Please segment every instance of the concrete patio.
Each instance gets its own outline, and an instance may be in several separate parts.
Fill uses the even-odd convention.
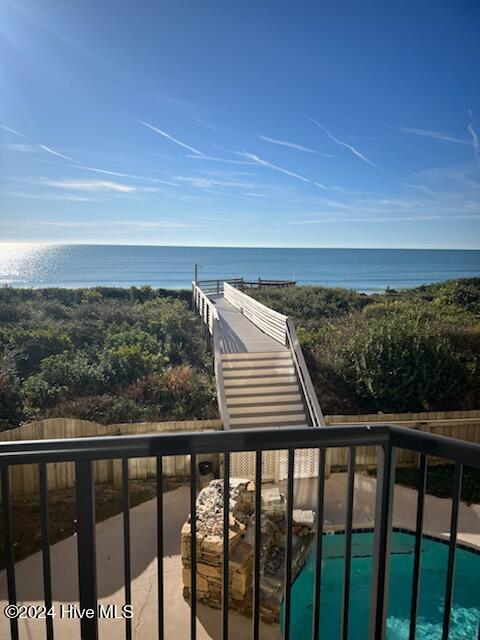
[[[134,611],[132,627],[134,639],[149,640],[157,637],[157,597],[156,522],[155,501],[151,500],[131,509],[132,594]],[[165,534],[165,616],[166,638],[178,640],[189,637],[190,608],[182,596],[182,570],[180,554],[180,530],[189,513],[189,487],[183,486],[164,495]],[[124,601],[123,582],[123,541],[122,516],[118,515],[97,525],[97,567],[99,603],[122,605]],[[57,613],[61,604],[78,602],[76,538],[71,537],[51,547],[53,592]],[[38,553],[16,564],[18,602],[42,605],[43,595],[42,560]],[[326,481],[325,527],[330,528],[343,528],[346,487],[346,474],[336,473]],[[355,486],[354,527],[373,525],[374,510],[375,479],[357,474]],[[425,533],[448,536],[450,522],[450,500],[427,496],[425,512]],[[402,487],[396,487],[394,517],[394,525],[413,529],[415,524],[416,491]],[[459,523],[459,540],[480,547],[480,505],[467,506],[461,503]],[[220,611],[198,605],[198,639],[221,640]],[[315,480],[296,480],[296,507],[314,508]],[[79,620],[54,619],[55,639],[76,640],[79,636]],[[20,637],[32,640],[45,638],[45,620],[19,620]],[[100,640],[116,640],[124,634],[124,620],[100,620]],[[231,611],[230,618],[232,637],[236,640],[250,639],[250,620]],[[3,571],[0,575],[0,640],[9,638],[9,623],[3,613],[7,600],[6,577]],[[266,640],[280,639],[278,627],[263,626],[262,638]]]

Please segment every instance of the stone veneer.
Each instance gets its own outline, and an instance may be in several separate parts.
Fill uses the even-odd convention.
[[[255,484],[251,480],[231,478],[230,483],[229,551],[229,606],[246,615],[251,614],[252,600],[254,534],[254,498]],[[196,532],[197,553],[196,596],[197,600],[212,607],[221,608],[222,597],[223,520],[223,480],[214,480],[198,494]],[[286,499],[276,486],[263,486],[262,491],[260,586],[260,614],[263,621],[269,623],[278,623],[284,585],[283,575],[284,571],[286,517]],[[315,527],[315,516],[313,512],[293,509],[293,532],[292,576],[294,577],[304,563],[307,549]],[[184,597],[190,600],[191,574],[191,535],[190,519],[182,527],[181,549],[183,568]]]

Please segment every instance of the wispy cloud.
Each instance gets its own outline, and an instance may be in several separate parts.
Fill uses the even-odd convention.
[[[198,117],[191,114],[192,113],[184,112],[184,114],[196,122],[204,127],[209,129],[217,133],[220,133],[219,129],[207,122]]]
[[[468,113],[470,120],[468,127],[468,130],[472,138],[472,146],[473,144],[475,158],[478,162],[480,158],[479,155],[479,140],[477,132],[474,130],[473,126],[474,122],[472,110],[469,110]]]
[[[178,185],[172,182],[150,177],[110,170],[87,166],[88,165],[73,164],[67,165],[73,168],[85,170],[92,172],[118,177],[122,177],[139,180],[143,180],[151,182],[170,186],[177,187]]]
[[[453,143],[467,145],[472,146],[470,141],[454,137],[449,134],[436,131],[415,128],[397,127],[398,130],[409,134]]]
[[[409,188],[417,190],[432,196],[437,196],[438,194],[433,191],[427,187],[426,187],[422,185],[414,184],[405,182],[404,185]]]
[[[192,153],[199,156],[203,155],[202,152],[191,146],[185,143],[174,137],[168,133],[150,124],[139,119],[134,118],[136,121],[146,127],[154,131],[165,138],[178,145],[188,150]]]
[[[123,193],[130,193],[136,191],[136,188],[132,186],[116,182],[103,180],[80,180],[70,179],[52,180],[47,178],[43,178],[41,183],[51,187],[84,191],[98,192],[101,191],[107,191]]]
[[[4,145],[5,150],[25,153],[34,153],[38,152],[38,145],[21,143],[12,143]]]
[[[340,140],[331,134],[326,128],[313,118],[309,118],[311,122],[324,131],[327,136],[333,141],[339,145],[347,149],[354,155],[363,161],[375,168],[381,170],[381,168],[379,167],[353,146],[345,142]]]
[[[0,125],[0,128],[8,132],[23,138],[26,138],[26,136],[22,133],[12,128],[5,125]]]
[[[320,155],[324,157],[331,158],[335,158],[335,156],[331,154],[324,153],[299,144],[281,140],[276,139],[261,135],[259,135],[258,138],[266,142],[267,142],[281,146],[283,146],[308,153]]]
[[[168,221],[148,220],[138,220],[121,220],[113,221],[111,224],[130,227],[137,229],[145,229],[168,228],[185,228],[193,226],[193,225],[186,223]]]
[[[14,149],[15,145],[11,145],[11,150],[21,151],[28,152],[33,152],[39,149],[57,157],[59,157],[73,163],[77,163],[77,161],[69,156],[68,156],[57,151],[46,145],[35,143],[34,144],[24,145],[17,145]],[[28,140],[28,136],[16,130],[11,128],[4,125],[0,125],[0,129],[1,128],[7,131]]]
[[[57,201],[80,202],[93,202],[97,200],[95,198],[87,197],[74,194],[65,194],[51,193],[43,194],[25,192],[13,191],[3,191],[3,194],[12,196],[36,200],[50,200]]]
[[[391,223],[400,222],[427,221],[451,219],[453,218],[447,214],[430,214],[432,215],[392,216],[386,216],[380,217],[376,216],[370,217],[351,217],[347,218],[329,217],[291,221],[291,225],[311,225],[339,223]],[[453,217],[456,219],[473,219],[480,220],[480,215],[470,214],[460,214]]]
[[[221,158],[207,155],[187,154],[186,157],[192,159],[210,161],[229,164],[242,165],[251,165],[255,163],[248,161],[244,161],[232,159],[225,158]]]
[[[283,168],[269,162],[252,153],[244,152],[234,152],[248,159],[252,162],[259,165],[263,166],[290,176],[302,181],[303,182],[311,184],[325,190],[330,190],[327,186],[309,179],[299,174],[289,170]]]
[[[251,189],[256,185],[240,181],[226,180],[222,180],[207,178],[192,176],[193,177],[179,175],[174,177],[177,181],[186,183],[196,188],[207,189],[218,186],[223,187],[231,187],[246,188]]]
[[[47,146],[46,145],[38,144],[37,146],[41,149],[52,155],[65,159],[71,162],[76,163],[77,161],[70,157],[58,152]]]

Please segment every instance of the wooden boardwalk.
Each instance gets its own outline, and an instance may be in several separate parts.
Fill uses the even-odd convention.
[[[221,352],[226,354],[231,353],[248,353],[271,352],[288,351],[287,347],[283,346],[279,342],[267,335],[249,320],[237,309],[226,300],[223,295],[214,295],[209,298],[215,305],[219,315],[219,335]]]
[[[192,292],[193,304],[212,338],[216,383],[220,414],[225,429],[301,425],[324,426],[323,417],[293,324],[289,318],[259,302],[245,292],[242,278],[231,282],[216,280],[193,284]]]

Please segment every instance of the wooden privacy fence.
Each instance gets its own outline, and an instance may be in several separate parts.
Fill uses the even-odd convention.
[[[162,422],[104,425],[78,419],[57,418],[35,422],[15,429],[0,433],[0,441],[14,441],[115,435],[122,436],[144,433],[220,430],[222,426],[221,420]],[[337,416],[325,416],[326,425],[361,423],[390,423],[480,444],[480,411],[437,412],[409,414],[384,414]],[[17,496],[37,493],[39,488],[38,465],[15,465],[10,468],[11,494]],[[48,489],[53,490],[75,487],[75,477],[73,463],[62,462],[48,464]],[[121,460],[104,460],[95,462],[94,477],[96,483],[113,483],[117,486],[121,486]],[[165,477],[185,478],[190,474],[190,458],[185,456],[165,456],[163,466]],[[131,479],[142,479],[156,476],[155,458],[129,460],[129,474]],[[376,466],[377,462],[375,447],[357,447],[356,463],[359,468]],[[329,461],[333,470],[345,468],[347,464],[348,449],[332,447],[329,451]],[[399,450],[397,460],[398,465],[409,467],[417,465],[417,453],[405,450]],[[264,471],[265,478],[271,480],[275,479],[266,464]],[[315,465],[310,464],[304,473],[314,473]],[[298,452],[297,464],[302,463],[302,452]],[[444,461],[440,459],[430,459],[431,463]],[[213,456],[204,456],[210,460]],[[280,470],[281,476],[281,462],[279,458]]]
[[[155,422],[107,425],[71,418],[56,418],[36,422],[14,429],[0,433],[0,441],[13,441],[119,435],[124,436],[147,433],[218,430],[222,428],[221,420]],[[39,493],[39,480],[38,465],[12,465],[10,469],[10,495],[18,496]],[[73,461],[48,464],[48,490],[57,490],[75,487],[75,473]],[[122,482],[121,460],[103,460],[94,462],[94,479],[96,483],[112,483],[116,486],[121,486]],[[190,457],[185,456],[165,456],[163,466],[165,477],[187,477],[190,473]],[[154,458],[130,458],[129,463],[129,475],[131,479],[143,479],[156,476],[156,462]],[[204,457],[212,460],[212,455]]]
[[[430,412],[414,413],[392,414],[348,415],[326,416],[326,425],[333,425],[367,423],[384,423],[393,424],[434,434],[441,435],[480,444],[480,410],[471,411]],[[357,447],[356,454],[356,464],[360,467],[375,467],[377,463],[377,451],[375,447]],[[329,449],[329,461],[333,470],[346,468],[348,460],[348,449],[344,448]],[[397,456],[397,465],[405,467],[416,467],[418,462],[419,454],[406,450],[399,450]],[[429,464],[437,464],[445,462],[442,458],[429,458]]]

